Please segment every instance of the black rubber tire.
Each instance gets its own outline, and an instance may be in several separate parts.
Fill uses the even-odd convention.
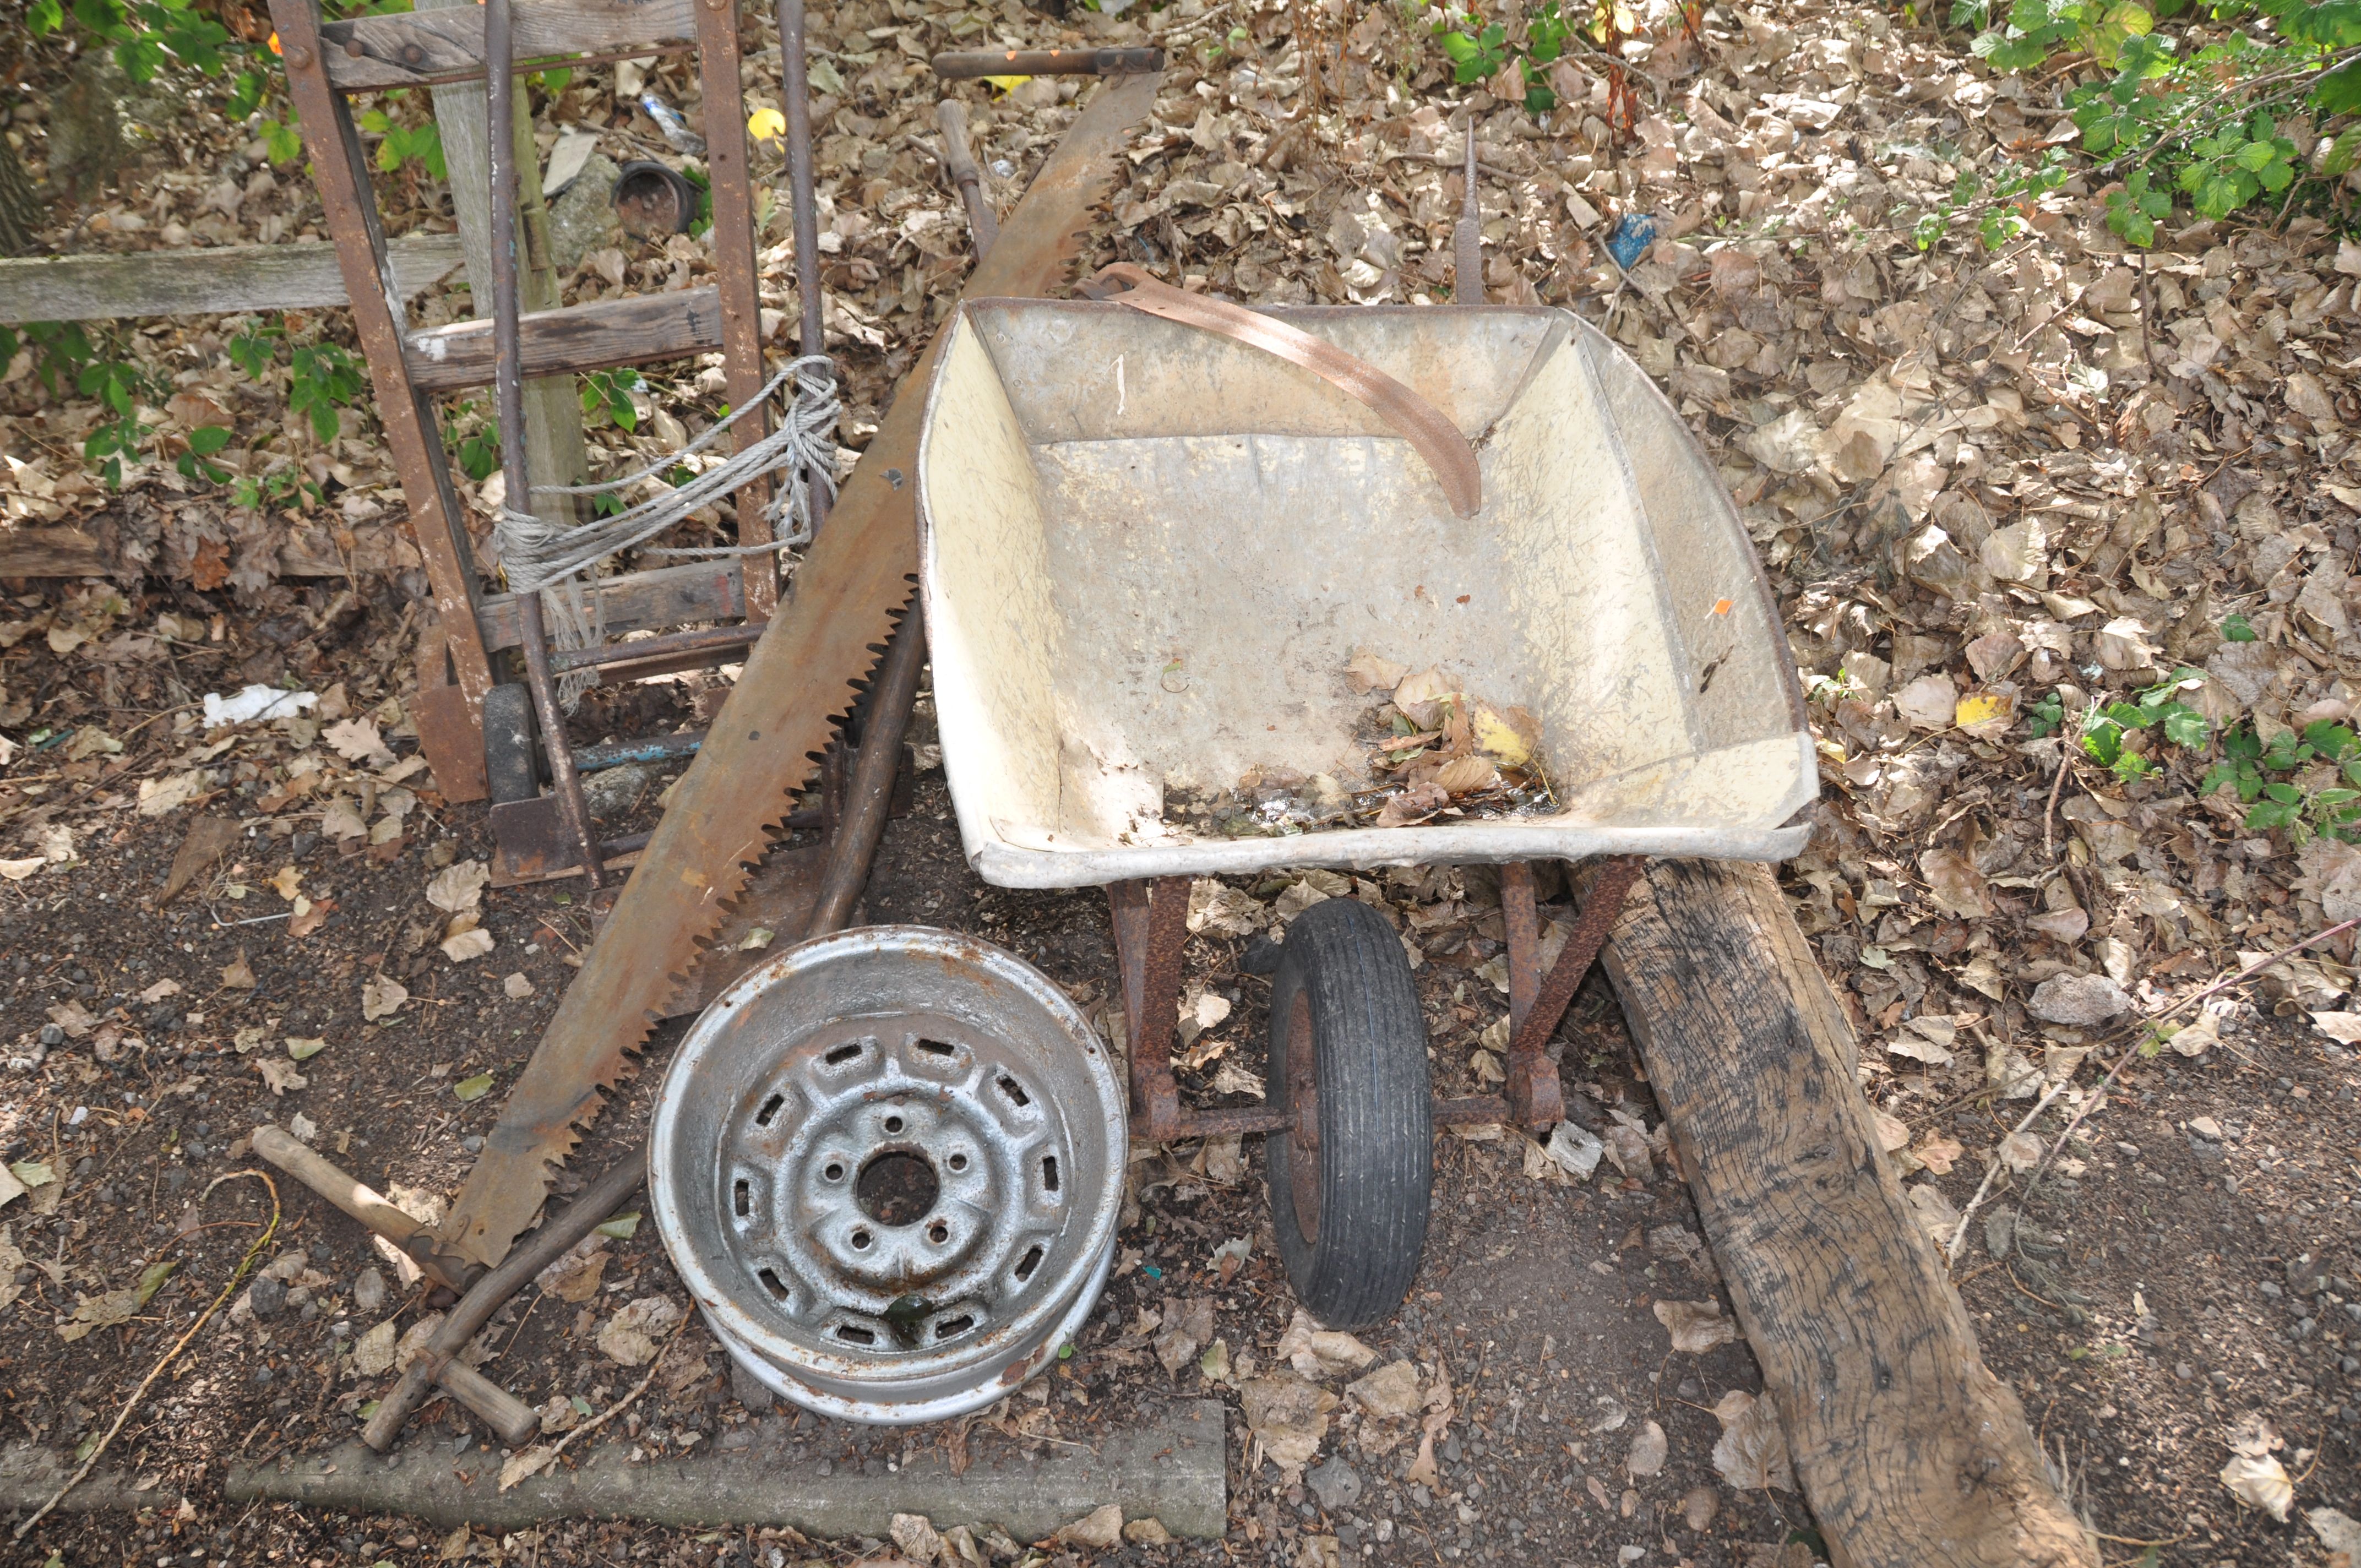
[[[492,803],[500,804],[533,799],[539,793],[536,738],[533,710],[529,688],[522,683],[495,685],[488,690],[481,708],[489,794]]]
[[[1288,929],[1271,989],[1268,1098],[1276,1107],[1290,1105],[1291,1051],[1308,1038],[1316,1082],[1318,1146],[1305,1151],[1287,1134],[1265,1137],[1266,1175],[1279,1247],[1295,1294],[1312,1316],[1334,1330],[1370,1327],[1393,1314],[1416,1277],[1428,1220],[1433,1175],[1432,1085],[1426,1025],[1406,955],[1396,932],[1380,914],[1356,898],[1329,898],[1303,912]],[[1317,1204],[1299,1206],[1299,1190]]]

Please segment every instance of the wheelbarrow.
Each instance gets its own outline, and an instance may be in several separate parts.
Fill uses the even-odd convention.
[[[1817,773],[1796,683],[1760,569],[1719,477],[1642,371],[1576,316],[1541,308],[1239,311],[1124,275],[1118,301],[971,302],[950,322],[927,400],[916,471],[924,611],[945,764],[968,860],[996,886],[1108,888],[1121,970],[1127,1069],[1055,981],[980,941],[910,926],[846,930],[778,952],[717,998],[683,1039],[657,1102],[650,1140],[651,1200],[675,1264],[739,1363],[792,1401],[846,1420],[902,1424],[961,1415],[1004,1397],[1052,1358],[1094,1304],[1113,1257],[1127,1143],[1262,1133],[1274,1223],[1292,1288],[1315,1317],[1348,1328],[1389,1315],[1414,1277],[1426,1226],[1435,1125],[1560,1121],[1564,1103],[1546,1045],[1647,854],[1781,859],[1799,849]],[[1266,1102],[1199,1111],[1183,1107],[1170,1059],[1193,881],[1213,875],[1433,862],[1499,864],[1512,1017],[1502,1093],[1434,1101],[1424,1019],[1403,944],[1369,903],[1334,897],[1298,915],[1275,953]],[[1367,827],[1365,809],[1240,838],[1171,803],[1260,781],[1348,773],[1374,705],[1346,672],[1371,654],[1526,717],[1538,793],[1519,811]],[[1599,860],[1573,932],[1544,970],[1532,861]]]
[[[1781,861],[1801,849],[1818,773],[1799,687],[1762,569],[1716,470],[1642,369],[1579,316],[1549,308],[1290,308],[1251,313],[1164,288],[1123,267],[1115,301],[973,301],[954,320],[931,387],[917,474],[924,603],[944,762],[967,859],[987,883],[1017,888],[1107,886],[1124,988],[1131,1135],[1159,1141],[1262,1132],[1273,1223],[1292,1287],[1306,1308],[1333,1327],[1360,1326],[1390,1315],[1414,1278],[1426,1224],[1434,1125],[1556,1123],[1565,1114],[1556,1069],[1543,1050],[1647,855]],[[1356,898],[1317,903],[1287,927],[1272,979],[1266,1102],[1195,1112],[1180,1104],[1170,1057],[1192,879],[1303,868],[1361,869],[1417,863],[1499,864],[1512,1017],[1503,1092],[1436,1102],[1411,961],[1386,916]],[[1171,806],[1256,781],[1337,779],[1363,752],[1373,696],[1349,673],[1369,655],[1525,718],[1547,799],[1511,814],[1437,814],[1409,826],[1308,825],[1282,813],[1246,835]],[[1601,861],[1571,935],[1544,973],[1530,862]]]

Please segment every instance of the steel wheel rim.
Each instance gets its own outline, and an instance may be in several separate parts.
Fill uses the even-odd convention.
[[[719,1338],[760,1378],[793,1401],[853,1420],[907,1423],[977,1408],[1008,1392],[1046,1362],[1096,1301],[1119,1216],[1124,1145],[1124,1096],[1104,1046],[1061,990],[1018,959],[971,938],[919,927],[878,927],[835,934],[788,949],[732,985],[691,1027],[660,1091],[651,1145],[651,1201],[668,1250]]]

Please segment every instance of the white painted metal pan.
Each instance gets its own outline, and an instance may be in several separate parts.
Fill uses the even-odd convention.
[[[917,473],[925,608],[944,760],[968,857],[987,883],[1036,888],[1281,867],[1473,862],[1631,853],[1776,861],[1801,850],[1817,770],[1794,667],[1757,558],[1716,471],[1646,375],[1603,335],[1567,312],[1521,307],[1283,309],[1269,313],[1369,362],[1425,396],[1477,444],[1484,503],[1472,520],[1454,518],[1433,475],[1380,418],[1304,369],[1248,346],[1110,302],[969,302],[952,322],[929,389]],[[1356,733],[1371,699],[1352,688],[1345,668],[1361,652],[1443,675],[1488,702],[1529,710],[1559,808],[1543,814],[1240,838],[1211,836],[1163,815],[1167,793],[1213,795],[1259,773],[1352,778],[1365,759]]]

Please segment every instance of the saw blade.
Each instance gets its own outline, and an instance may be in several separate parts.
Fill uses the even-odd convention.
[[[920,421],[937,345],[931,344],[907,377],[739,678],[500,1114],[440,1234],[443,1240],[486,1266],[496,1266],[541,1206],[552,1176],[598,1113],[609,1091],[636,1069],[636,1053],[762,860],[911,597],[918,564],[914,479]],[[962,289],[962,297],[1037,297],[1066,279],[1091,209],[1105,198],[1130,128],[1153,107],[1159,80],[1144,75],[1109,82],[1077,118]]]

